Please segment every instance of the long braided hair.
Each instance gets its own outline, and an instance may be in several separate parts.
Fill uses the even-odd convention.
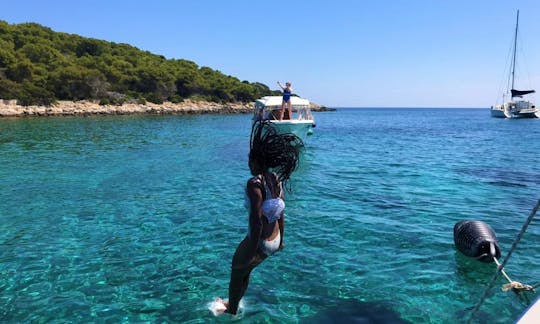
[[[249,158],[259,164],[264,171],[272,171],[276,173],[280,182],[285,186],[291,175],[297,168],[299,164],[300,153],[304,147],[303,141],[297,136],[291,133],[278,133],[274,125],[267,121],[258,121],[253,124],[250,140],[250,149]]]

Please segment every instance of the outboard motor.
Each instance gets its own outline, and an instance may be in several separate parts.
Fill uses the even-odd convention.
[[[489,225],[481,221],[473,220],[464,220],[455,224],[454,229],[454,243],[458,250],[466,256],[475,258],[480,261],[488,263],[493,261],[493,258],[500,258],[500,250],[495,233]]]

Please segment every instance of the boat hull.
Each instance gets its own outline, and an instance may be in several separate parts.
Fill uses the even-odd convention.
[[[530,305],[528,309],[524,312],[520,318],[516,323],[517,324],[533,324],[538,323],[538,319],[540,318],[540,297],[536,299],[534,303]]]
[[[313,120],[273,120],[269,122],[271,122],[276,128],[279,133],[293,133],[299,137],[303,140],[312,133],[312,129],[315,125]]]
[[[512,114],[512,117],[510,118],[538,118],[538,113],[521,113],[517,114]]]
[[[507,118],[507,117],[504,111],[499,109],[496,109],[492,108],[491,111],[491,117],[500,118]]]
[[[513,109],[507,106],[507,103],[503,106],[499,105],[491,108],[491,116],[497,118],[540,118],[540,113],[535,106],[527,102],[527,107],[522,109]]]

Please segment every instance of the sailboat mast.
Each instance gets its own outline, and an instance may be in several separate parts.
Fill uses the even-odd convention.
[[[517,10],[516,26],[515,30],[514,43],[513,53],[512,66],[512,85],[511,89],[514,89],[514,84],[515,68],[516,62],[517,42],[518,29],[519,19],[519,10]]]

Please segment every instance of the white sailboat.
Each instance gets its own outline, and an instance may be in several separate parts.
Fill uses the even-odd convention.
[[[491,106],[491,116],[501,118],[540,118],[540,113],[533,102],[522,99],[524,95],[536,92],[533,90],[516,90],[514,86],[515,82],[516,55],[517,49],[517,41],[519,21],[519,9],[517,15],[514,39],[512,59],[510,75],[511,85],[508,90],[503,96],[503,103],[499,105]],[[505,102],[505,98],[510,94],[510,100]]]

